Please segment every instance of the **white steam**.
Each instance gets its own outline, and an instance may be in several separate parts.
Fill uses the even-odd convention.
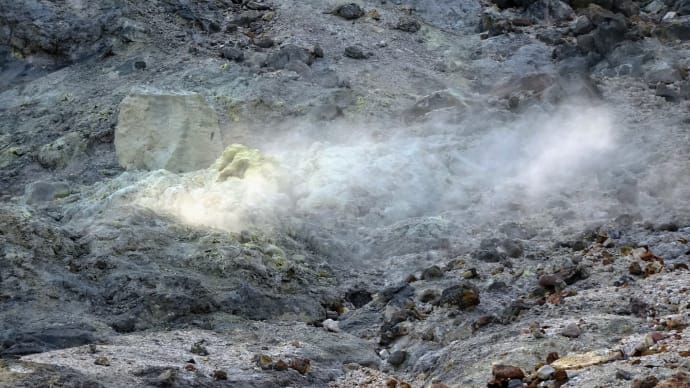
[[[176,217],[187,224],[212,227],[234,232],[254,227],[260,228],[280,224],[279,219],[299,217],[332,230],[385,226],[412,217],[431,216],[446,212],[466,211],[466,217],[489,223],[502,211],[516,204],[532,212],[541,210],[550,198],[560,198],[565,194],[572,201],[579,201],[582,214],[595,214],[602,206],[601,190],[592,180],[598,167],[614,146],[616,130],[611,116],[605,109],[577,107],[548,113],[532,114],[510,124],[481,131],[462,128],[473,123],[390,129],[381,127],[353,128],[343,125],[331,128],[331,132],[353,134],[349,140],[314,141],[313,128],[296,124],[286,137],[261,145],[262,151],[277,161],[278,168],[266,175],[256,174],[220,181],[214,168],[181,175],[161,171],[150,173],[140,182],[133,203]],[[363,133],[385,133],[385,136],[354,136]]]

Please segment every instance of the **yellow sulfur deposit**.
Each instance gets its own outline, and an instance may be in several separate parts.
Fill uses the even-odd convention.
[[[276,169],[276,162],[270,158],[262,155],[260,151],[240,144],[232,144],[225,149],[222,154],[213,165],[212,169],[218,172],[217,181],[222,182],[231,177],[242,179],[253,176],[257,176],[269,177],[273,175]]]

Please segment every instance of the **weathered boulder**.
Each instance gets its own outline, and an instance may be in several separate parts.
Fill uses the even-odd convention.
[[[126,97],[121,103],[114,141],[118,160],[121,166],[127,169],[144,169],[149,170],[164,169],[174,172],[186,172],[205,168],[211,165],[223,150],[217,115],[214,109],[199,94],[153,93],[135,93]]]

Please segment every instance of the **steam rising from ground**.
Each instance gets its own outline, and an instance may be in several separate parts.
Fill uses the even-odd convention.
[[[601,190],[593,182],[598,166],[611,157],[608,152],[614,148],[616,132],[611,115],[604,109],[578,106],[548,113],[532,114],[512,123],[486,128],[469,121],[465,124],[414,126],[394,129],[369,125],[357,128],[343,124],[328,129],[331,134],[347,134],[346,139],[320,134],[332,140],[315,140],[315,128],[302,124],[294,125],[287,136],[261,146],[263,152],[270,157],[271,169],[249,168],[245,176],[232,176],[225,180],[219,179],[218,163],[210,169],[181,175],[161,171],[150,173],[142,182],[133,202],[157,211],[174,215],[186,223],[214,227],[233,232],[253,227],[279,225],[281,220],[298,218],[334,230],[384,226],[413,217],[431,216],[446,212],[462,212],[470,222],[490,222],[505,215],[505,211],[535,212],[549,205],[548,201],[565,196],[582,204],[579,211],[584,218],[601,212]]]

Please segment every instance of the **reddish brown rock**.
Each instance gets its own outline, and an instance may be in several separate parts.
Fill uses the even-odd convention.
[[[654,388],[658,383],[658,379],[654,376],[646,376],[646,377],[635,379],[632,383],[630,387],[633,388]]]
[[[521,368],[513,366],[507,365],[499,365],[501,364],[492,366],[492,373],[495,378],[499,380],[524,379],[525,375]]]
[[[546,363],[549,364],[550,364],[560,358],[557,352],[552,352],[548,354],[546,358]]]
[[[289,367],[297,371],[301,374],[304,375],[308,373],[311,369],[311,362],[309,359],[305,358],[295,358],[290,361]]]

